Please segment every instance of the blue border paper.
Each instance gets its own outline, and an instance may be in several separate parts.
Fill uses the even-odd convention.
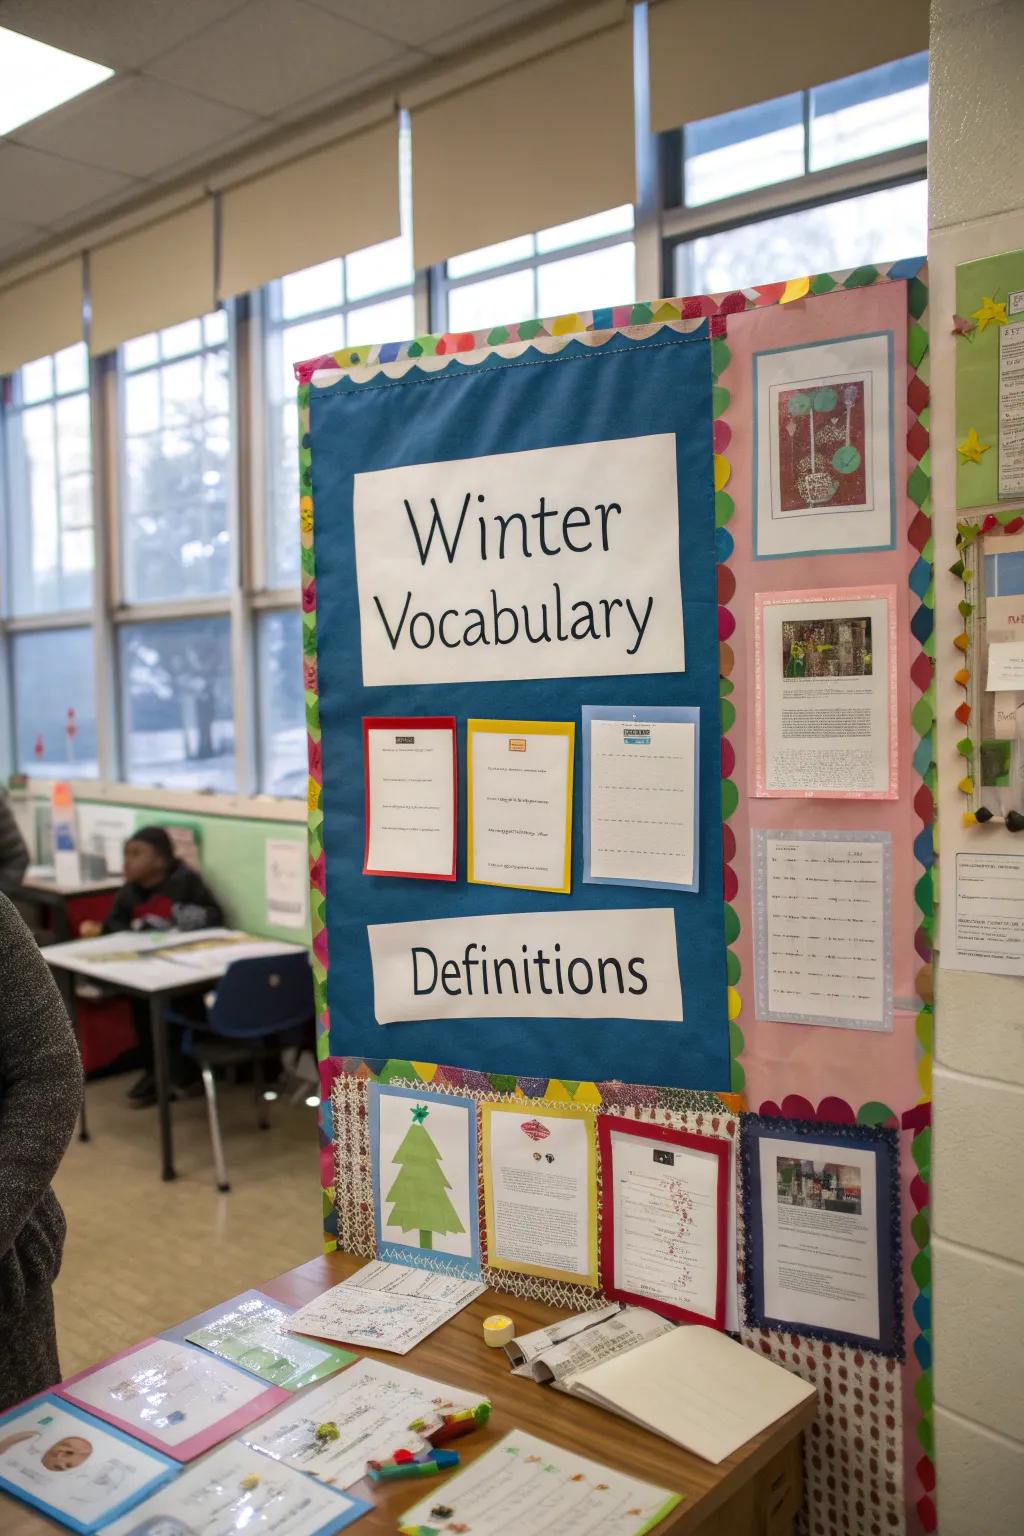
[[[700,709],[695,707],[674,706],[638,706],[633,709],[616,706],[597,706],[583,705],[582,711],[584,883],[682,891],[695,893],[699,891],[700,859]],[[641,725],[645,723],[688,723],[694,726],[693,879],[690,883],[594,876],[591,867],[591,725],[593,720],[616,721]]]
[[[902,1299],[901,1208],[899,1178],[899,1147],[897,1131],[885,1127],[799,1121],[756,1115],[741,1115],[740,1156],[744,1234],[744,1284],[746,1323],[749,1328],[768,1329],[849,1345],[901,1360],[905,1359]],[[879,1336],[875,1338],[810,1326],[795,1318],[767,1316],[764,1303],[764,1255],[759,1147],[763,1139],[806,1142],[808,1146],[838,1144],[874,1155],[876,1162],[877,1289],[879,1310]]]
[[[15,1498],[40,1510],[48,1516],[84,1536],[89,1536],[129,1513],[160,1488],[172,1480],[182,1470],[178,1463],[119,1429],[90,1415],[66,1400],[50,1393],[46,1393],[22,1403],[0,1416],[0,1439],[5,1425],[43,1408],[52,1408],[80,1420],[93,1435],[102,1434],[128,1445],[137,1453],[148,1458],[160,1469],[151,1481],[140,1488],[128,1498],[88,1523],[77,1520],[60,1508],[30,1494],[4,1477],[0,1461],[0,1488]]]
[[[752,548],[754,561],[864,553],[895,549],[897,536],[897,505],[894,408],[895,392],[894,363],[894,336],[891,330],[856,333],[786,346],[763,349],[752,355],[753,396],[752,447]],[[762,554],[758,552],[758,519],[759,393],[758,364],[759,358],[840,345],[845,342],[875,339],[883,336],[887,342],[887,358],[889,450],[890,539],[886,544],[843,546],[831,549],[805,549]],[[823,508],[823,512],[843,510]]]
[[[892,879],[892,838],[889,832],[851,830],[834,828],[802,829],[756,828],[753,832],[752,864],[754,919],[755,1006],[757,1019],[787,1023],[891,1033],[893,1028]],[[883,972],[884,994],[882,1024],[872,1020],[854,1020],[819,1014],[812,1015],[774,1011],[769,1008],[769,968],[767,920],[767,842],[774,837],[788,841],[876,843],[883,845]]]
[[[480,1279],[481,1261],[479,1217],[476,1105],[473,1100],[462,1096],[431,1092],[425,1097],[424,1091],[371,1082],[368,1086],[370,1149],[373,1191],[376,1256],[380,1260],[472,1279]],[[425,1102],[430,1106],[445,1104],[467,1110],[467,1132],[466,1139],[471,1253],[468,1257],[435,1250],[425,1250],[415,1245],[383,1240],[381,1179],[379,1149],[380,1121],[379,1101],[382,1096]]]

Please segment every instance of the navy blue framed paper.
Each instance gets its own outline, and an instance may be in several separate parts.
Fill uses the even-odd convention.
[[[744,1287],[747,1326],[827,1340],[904,1360],[898,1133],[885,1127],[803,1122],[756,1115],[742,1115],[740,1147],[745,1259]]]

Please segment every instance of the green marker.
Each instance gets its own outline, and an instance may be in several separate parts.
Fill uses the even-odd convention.
[[[369,1476],[374,1482],[433,1476],[437,1475],[443,1470],[433,1459],[423,1462],[415,1462],[390,1465],[383,1465],[378,1468],[369,1470]]]

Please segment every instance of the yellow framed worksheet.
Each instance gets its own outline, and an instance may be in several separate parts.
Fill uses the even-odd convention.
[[[575,723],[469,719],[467,731],[467,880],[473,883],[568,894],[571,888],[572,820]]]

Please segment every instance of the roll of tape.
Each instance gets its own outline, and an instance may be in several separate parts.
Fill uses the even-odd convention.
[[[515,1327],[512,1319],[504,1315],[496,1314],[485,1319],[482,1325],[483,1338],[485,1343],[488,1347],[501,1347],[513,1339],[515,1332]]]

